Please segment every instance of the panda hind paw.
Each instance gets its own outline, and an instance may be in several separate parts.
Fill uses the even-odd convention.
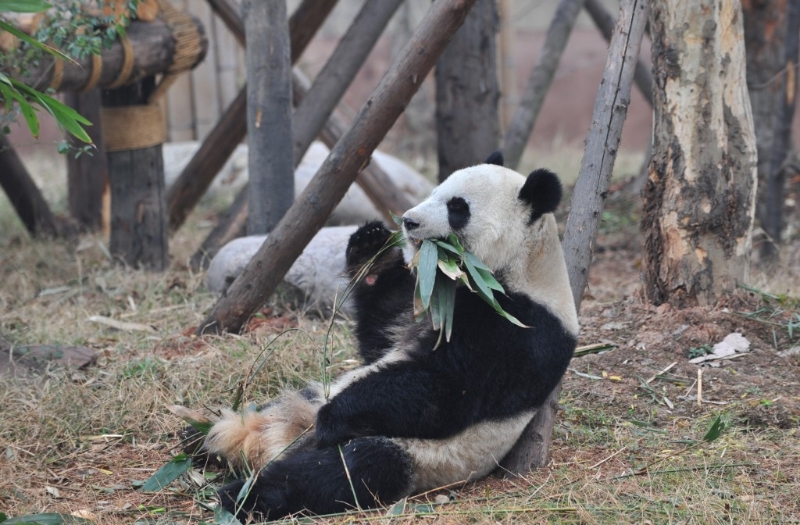
[[[362,226],[352,234],[349,240],[346,252],[346,260],[348,271],[354,273],[383,247],[392,234],[381,221],[370,221]]]

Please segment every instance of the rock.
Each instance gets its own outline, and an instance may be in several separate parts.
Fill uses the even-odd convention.
[[[9,376],[30,375],[30,373],[41,374],[50,367],[60,367],[72,369],[83,369],[95,363],[97,359],[95,352],[91,349],[81,346],[41,345],[33,345],[25,347],[14,347],[11,343],[0,336],[0,376]]]
[[[345,251],[349,237],[356,230],[357,226],[324,227],[312,240],[288,272],[284,281],[299,292],[303,300],[300,306],[305,310],[315,310],[330,316],[336,297],[342,293],[347,285],[347,280],[344,276],[345,258]],[[264,235],[243,237],[232,241],[222,248],[212,260],[206,274],[206,284],[209,290],[215,293],[224,293],[230,285],[241,273],[246,265],[268,237]],[[353,312],[347,301],[342,308],[342,312],[349,314]]]
[[[376,150],[373,154],[373,159],[387,174],[392,181],[415,203],[419,202],[429,194],[433,186],[427,179],[405,163],[395,157]],[[329,218],[328,225],[360,224],[369,220],[382,218],[382,214],[375,207],[361,188],[353,184]],[[248,181],[248,150],[246,144],[241,144],[221,170],[209,189],[209,193],[218,194],[240,189]],[[165,178],[167,187],[175,181],[199,147],[199,142],[164,143],[163,149]],[[322,142],[314,142],[306,153],[295,171],[295,196],[299,195],[308,184],[328,156],[329,150]]]

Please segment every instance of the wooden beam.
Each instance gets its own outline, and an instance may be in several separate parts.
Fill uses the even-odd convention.
[[[126,30],[126,34],[131,43],[134,61],[131,75],[126,82],[131,83],[143,78],[165,72],[172,63],[175,50],[175,38],[169,26],[161,18],[150,22],[133,21]],[[58,91],[78,91],[85,87],[93,72],[92,56],[63,63],[63,75],[57,87]],[[97,87],[104,88],[113,83],[123,68],[125,53],[122,45],[118,39],[108,48],[101,51],[102,68]],[[28,71],[16,75],[20,80],[37,89],[46,89],[52,85],[55,72],[54,61],[48,56],[39,60],[39,65]],[[196,59],[194,65],[202,61],[207,50],[208,42],[201,24],[193,18],[201,37],[201,50]]]
[[[400,56],[383,78],[366,104],[361,109],[352,126],[338,142],[316,175],[233,284],[198,328],[198,334],[240,330],[250,315],[259,308],[274,291],[292,264],[323,225],[360,171],[368,163],[372,152],[389,130],[420,85],[419,80],[425,77],[446,45],[463,22],[475,0],[436,0]]]

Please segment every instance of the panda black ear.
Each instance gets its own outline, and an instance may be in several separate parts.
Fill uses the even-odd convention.
[[[520,191],[518,197],[531,206],[531,216],[529,222],[533,223],[544,214],[554,212],[557,208],[562,197],[562,186],[557,176],[551,171],[544,169],[537,169],[530,174]]]
[[[483,164],[488,164],[500,166],[504,166],[504,157],[502,151],[497,150],[492,153],[487,158]]]

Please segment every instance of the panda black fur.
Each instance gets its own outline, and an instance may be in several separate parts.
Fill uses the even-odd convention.
[[[452,231],[467,249],[489,266],[507,291],[505,296],[497,294],[501,306],[529,328],[517,327],[499,315],[475,294],[463,287],[457,288],[452,338],[434,350],[438,335],[427,322],[413,321],[413,278],[401,249],[386,251],[354,290],[358,349],[366,364],[333,382],[327,403],[318,384],[285,395],[257,410],[243,414],[224,413],[212,428],[204,447],[241,466],[243,456],[251,468],[263,468],[243,502],[235,503],[244,481],[234,482],[219,491],[223,507],[243,518],[274,519],[304,510],[321,515],[356,507],[353,488],[361,508],[390,503],[409,494],[488,474],[502,460],[565,371],[577,341],[578,323],[553,213],[559,203],[562,189],[556,175],[539,169],[526,178],[502,166],[502,155],[492,154],[487,163],[455,172],[434,191],[428,199],[403,215],[404,229],[411,253],[424,238],[444,238]],[[376,221],[363,226],[351,237],[347,250],[347,270],[352,276],[383,244],[391,233]]]

